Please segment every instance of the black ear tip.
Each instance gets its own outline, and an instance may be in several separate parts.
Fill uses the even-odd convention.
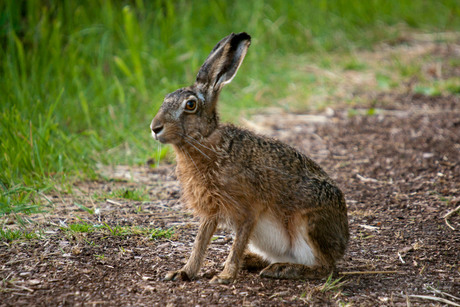
[[[243,40],[249,40],[249,41],[251,40],[251,36],[247,33],[245,32],[241,32],[235,35],[238,39],[238,40],[242,41]]]
[[[243,42],[247,42],[249,45],[251,42],[251,36],[245,32],[240,32],[242,33],[234,34],[235,33],[230,34],[230,42],[231,46],[235,47],[239,45],[239,44]]]

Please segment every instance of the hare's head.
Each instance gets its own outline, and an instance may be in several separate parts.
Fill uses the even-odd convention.
[[[216,128],[218,124],[218,117],[216,109],[216,105],[220,91],[224,85],[230,82],[234,77],[245,56],[250,43],[250,36],[243,32],[238,34],[233,33],[223,39],[215,46],[206,60],[199,70],[195,83],[191,86],[179,89],[174,92],[167,95],[160,109],[151,124],[151,129],[153,137],[163,143],[169,143],[177,145],[181,145],[189,137],[197,139],[209,136]]]

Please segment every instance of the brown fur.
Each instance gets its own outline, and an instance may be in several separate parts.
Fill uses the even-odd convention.
[[[229,225],[236,234],[233,245],[223,271],[211,281],[225,284],[234,280],[240,267],[259,268],[270,263],[260,255],[245,253],[254,231],[261,219],[272,220],[281,225],[288,238],[287,245],[294,247],[302,229],[301,236],[311,249],[316,263],[312,266],[294,263],[272,263],[261,272],[261,276],[276,278],[318,278],[328,274],[345,252],[349,237],[346,205],[342,192],[322,169],[313,161],[293,148],[276,140],[260,136],[232,125],[219,123],[216,109],[216,105],[221,88],[233,78],[249,46],[250,38],[246,33],[230,35],[217,44],[200,70],[195,84],[190,87],[181,89],[168,95],[151,126],[154,136],[162,142],[172,144],[177,158],[177,172],[183,191],[183,202],[201,218],[201,224],[190,259],[181,270],[168,273],[165,280],[192,279],[196,277],[211,237],[219,223]],[[188,100],[196,101],[196,110],[182,110]]]

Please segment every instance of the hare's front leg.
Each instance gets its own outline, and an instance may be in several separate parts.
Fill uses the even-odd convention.
[[[197,236],[194,243],[193,249],[191,255],[186,264],[181,270],[168,272],[165,278],[166,281],[173,280],[173,281],[180,280],[190,280],[195,278],[201,266],[206,250],[211,238],[215,231],[217,227],[217,219],[203,219],[200,224]]]
[[[254,224],[253,220],[249,218],[236,228],[236,232],[234,241],[230,252],[225,263],[223,271],[212,279],[210,283],[215,283],[226,284],[230,283],[235,279],[240,268],[240,264],[244,261],[244,253],[247,247],[248,243]]]

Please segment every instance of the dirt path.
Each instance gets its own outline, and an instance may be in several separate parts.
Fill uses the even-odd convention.
[[[192,305],[211,306],[260,305],[271,306],[317,304],[390,305],[442,305],[442,302],[412,296],[421,295],[445,299],[460,304],[460,286],[459,256],[460,242],[460,215],[454,212],[446,221],[442,216],[460,205],[460,96],[432,97],[417,95],[388,95],[378,96],[372,110],[358,109],[351,116],[345,109],[314,117],[286,114],[256,116],[249,124],[283,140],[307,152],[335,178],[346,194],[351,230],[350,247],[343,261],[338,264],[335,280],[342,276],[341,284],[327,289],[324,281],[288,281],[263,279],[254,273],[242,272],[233,285],[211,285],[207,282],[219,270],[231,243],[231,235],[221,229],[211,246],[199,279],[192,282],[162,282],[166,271],[179,268],[187,258],[196,232],[196,222],[189,213],[184,213],[178,199],[180,193],[171,165],[156,169],[118,167],[110,172],[114,180],[106,182],[84,182],[77,184],[75,195],[55,195],[53,201],[58,204],[52,214],[33,217],[47,229],[44,239],[0,244],[0,306],[34,305],[114,305],[159,306]],[[68,225],[75,221],[109,225],[175,228],[174,237],[152,240],[144,234],[110,235],[105,232],[67,232],[56,226]],[[87,196],[99,191],[109,191],[120,187],[133,188],[146,186],[149,190],[150,201],[144,202],[119,199],[112,201],[102,200],[92,203]],[[74,204],[79,203],[97,210],[91,214]],[[386,271],[380,274],[371,272]]]

